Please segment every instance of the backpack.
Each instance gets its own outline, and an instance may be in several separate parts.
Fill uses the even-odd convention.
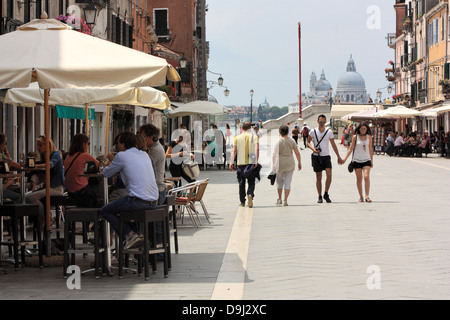
[[[309,135],[309,131],[307,127],[304,127],[302,131],[302,135],[303,137],[307,137]]]

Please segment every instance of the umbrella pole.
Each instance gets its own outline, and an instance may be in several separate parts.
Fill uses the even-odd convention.
[[[106,110],[106,124],[105,141],[105,155],[109,154],[108,153],[108,144],[109,134],[110,116],[110,105],[107,105]]]
[[[47,256],[51,256],[51,226],[50,203],[50,161],[49,138],[50,133],[49,130],[49,89],[44,89],[44,96],[45,126],[45,170],[46,180],[45,178],[46,184],[46,210],[45,214],[46,222],[46,230],[45,228],[46,235],[45,239],[46,239],[47,252]]]
[[[89,109],[88,104],[85,104],[85,117],[86,121],[85,119],[86,132],[86,136],[89,136]]]

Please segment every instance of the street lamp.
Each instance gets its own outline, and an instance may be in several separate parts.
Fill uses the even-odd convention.
[[[251,99],[250,112],[250,125],[252,122],[252,103],[254,92],[253,88],[250,92]]]
[[[330,113],[331,111],[332,105],[333,99],[332,101],[333,88],[330,87],[329,92],[329,97],[330,109]]]
[[[391,85],[389,85],[387,89],[389,95],[391,93],[393,89]]]
[[[181,69],[185,69],[187,66],[188,61],[187,60],[183,55],[179,60],[180,67]]]
[[[378,90],[376,93],[378,101],[381,103],[382,92]]]
[[[97,13],[97,9],[95,6],[89,5],[83,9],[85,17],[85,20],[86,24],[91,25],[95,25]]]
[[[226,86],[226,90],[225,88],[224,93],[225,97],[228,97],[230,93],[230,92]]]

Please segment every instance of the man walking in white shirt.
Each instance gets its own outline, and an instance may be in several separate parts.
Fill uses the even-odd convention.
[[[332,147],[338,158],[338,163],[342,165],[342,160],[334,140],[333,132],[329,129],[325,129],[326,119],[326,115],[320,115],[317,121],[319,125],[318,127],[310,131],[307,143],[307,145],[313,152],[312,157],[312,164],[314,171],[316,174],[316,186],[319,197],[318,198],[318,203],[323,203],[324,198],[328,204],[332,202],[329,196],[328,192],[330,188],[332,180],[332,167],[331,158],[329,150],[329,143],[331,143]],[[325,192],[322,199],[322,170],[326,172]]]

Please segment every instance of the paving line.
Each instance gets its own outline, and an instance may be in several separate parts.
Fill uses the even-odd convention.
[[[439,166],[441,165],[431,164],[432,163],[422,161],[415,159],[406,158],[406,160],[407,160],[430,166],[431,166],[443,169],[450,171],[450,168],[449,167]]]
[[[243,296],[245,278],[251,230],[252,225],[253,209],[246,207],[239,207],[236,216],[218,276],[214,288],[211,298],[211,300],[241,300]]]

